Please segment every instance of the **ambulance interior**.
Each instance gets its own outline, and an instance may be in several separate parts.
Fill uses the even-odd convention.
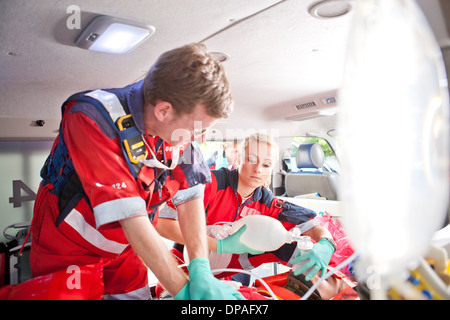
[[[406,298],[450,299],[449,154],[448,126],[449,122],[447,80],[450,68],[450,0],[391,1],[387,15],[376,0],[285,0],[171,1],[153,0],[106,1],[0,0],[0,191],[0,221],[2,253],[0,286],[19,284],[29,279],[30,271],[27,262],[28,242],[22,255],[16,254],[24,241],[32,217],[34,200],[40,181],[39,173],[57,134],[61,117],[61,102],[74,93],[90,89],[122,87],[141,79],[161,53],[188,43],[203,42],[223,63],[232,89],[235,105],[231,116],[218,121],[207,133],[205,144],[201,146],[206,160],[216,152],[223,158],[223,142],[244,139],[249,133],[260,132],[274,136],[279,144],[279,161],[275,166],[270,187],[275,196],[301,205],[333,219],[346,231],[345,238],[352,247],[344,268],[361,260],[360,278],[352,279],[365,285],[366,292],[359,292],[359,299],[401,299]],[[150,26],[150,34],[139,46],[124,54],[114,54],[89,50],[76,43],[80,35],[92,20],[99,15],[122,19]],[[436,79],[415,77],[404,70],[416,70],[412,54],[406,48],[419,48],[427,57],[438,52],[437,64],[425,62],[421,66],[438,69]],[[319,145],[319,165],[302,170],[296,154],[304,145]],[[419,88],[431,86],[436,82],[441,103],[433,107],[421,105],[430,112],[420,112],[414,101],[425,101]],[[388,70],[381,79],[368,74],[364,94],[355,89],[355,78],[366,80],[356,70],[371,70],[376,73],[378,68]],[[271,263],[255,270],[255,278],[286,272],[287,267]],[[380,52],[369,54],[357,46],[360,39],[374,39]],[[395,70],[399,54],[411,61],[410,68]],[[396,72],[403,72],[394,88],[383,86]],[[370,23],[383,26],[380,34],[371,34]],[[421,288],[409,281],[415,271]],[[430,33],[420,33],[412,29],[419,24]],[[427,146],[414,153],[420,146],[420,139],[428,139]],[[413,10],[418,7],[419,20],[409,20],[418,13]],[[367,12],[378,6],[378,11]]]

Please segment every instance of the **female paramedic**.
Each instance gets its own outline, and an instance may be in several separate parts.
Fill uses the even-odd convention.
[[[243,299],[239,293],[224,285],[211,275],[208,257],[204,212],[202,201],[204,184],[211,181],[210,173],[194,140],[203,140],[205,130],[214,124],[217,119],[228,116],[233,104],[229,87],[223,67],[201,44],[189,44],[162,54],[152,66],[143,80],[123,88],[88,91],[73,95],[63,104],[60,130],[49,157],[41,172],[42,180],[36,199],[32,227],[31,266],[34,277],[62,270],[74,265],[103,264],[104,299],[150,299],[147,266],[176,299]],[[177,266],[167,248],[152,225],[156,223],[159,206],[170,198],[178,207],[180,225],[185,243],[192,258],[189,279]]]
[[[212,268],[226,268],[251,269],[267,262],[276,262],[296,264],[309,259],[303,266],[296,270],[294,274],[300,274],[313,267],[305,279],[310,280],[319,270],[324,275],[332,254],[336,250],[336,245],[329,231],[314,221],[316,213],[308,209],[278,199],[267,189],[265,184],[269,181],[274,163],[278,153],[276,144],[272,140],[270,136],[255,134],[246,138],[243,144],[241,164],[238,170],[228,170],[224,168],[212,172],[212,183],[205,185],[204,204],[207,216],[206,221],[209,234],[208,242],[211,253],[210,259]],[[228,236],[226,229],[230,229],[226,223],[236,221],[247,215],[259,214],[271,216],[281,221],[287,230],[299,224],[303,235],[311,236],[316,242],[311,251],[302,256],[298,256],[295,243],[284,245],[276,251],[263,253],[253,251],[238,240],[245,228],[245,226],[235,233]],[[172,251],[178,258],[182,258],[180,245],[183,241],[176,219],[178,207],[170,204],[161,209],[160,216],[156,229],[162,236],[177,242]],[[216,277],[226,276],[230,274],[221,274]]]

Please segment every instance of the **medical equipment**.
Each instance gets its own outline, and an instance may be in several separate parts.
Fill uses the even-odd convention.
[[[307,300],[312,293],[320,286],[320,284],[331,276],[337,271],[341,269],[353,261],[358,257],[358,254],[355,252],[337,266],[329,271],[314,284],[308,291],[300,300]]]
[[[132,163],[139,163],[141,159],[145,159],[148,153],[145,147],[143,139],[139,131],[133,131],[133,135],[128,134],[122,141],[124,147],[129,158]],[[116,122],[120,132],[125,133],[123,131],[136,126],[131,115],[132,114],[128,114],[119,118]]]
[[[300,255],[303,255],[309,251],[313,248],[313,244],[310,237],[308,236],[300,236],[298,240],[297,241],[297,247],[300,252]],[[295,271],[300,267],[308,261],[303,261],[303,262],[293,265],[292,269]],[[306,275],[307,274],[307,270],[303,273]]]
[[[249,274],[247,275],[253,276],[262,283],[274,300],[278,300],[278,298],[271,289],[265,281],[260,277],[254,273],[248,270],[237,269],[231,268],[223,268],[219,269],[216,269],[212,270],[213,275],[214,274],[218,274],[224,272],[235,272]]]
[[[153,167],[165,170],[173,170],[178,165],[178,161],[180,156],[180,152],[181,146],[173,146],[172,151],[172,158],[171,163],[168,167],[163,163],[159,161],[158,160],[156,156],[151,147],[147,143],[145,138],[142,134],[142,138],[153,158],[149,159],[141,158],[139,162],[147,166],[148,167]],[[197,146],[199,144],[195,141],[193,141],[192,144]]]
[[[252,249],[262,251],[272,251],[276,250],[286,243],[290,243],[299,239],[301,233],[300,229],[296,227],[288,231],[284,227],[282,223],[278,220],[269,216],[259,215],[250,215],[244,217],[233,224],[232,231],[233,233],[238,231],[245,224],[247,228],[240,238],[240,241]]]
[[[304,279],[304,281],[313,281],[314,277],[314,282],[318,280],[319,276],[312,276],[308,274],[314,266],[314,265],[302,272],[303,273],[297,274],[302,271],[295,272],[310,260],[306,260],[292,265],[293,274],[301,278],[297,281],[302,282],[299,280]],[[314,245],[309,236],[301,236],[297,241],[297,247],[299,251],[299,255],[300,257],[304,255],[308,252],[313,249]],[[317,287],[320,297],[324,296],[323,293],[327,291],[326,286],[324,287],[323,285]],[[318,274],[320,276],[320,270]]]
[[[439,47],[425,18],[414,0],[394,0],[390,1],[362,0],[356,3],[355,19],[351,31],[343,82],[340,92],[340,110],[338,124],[342,169],[340,193],[343,215],[342,222],[359,257],[355,267],[360,281],[366,281],[373,299],[386,299],[386,291],[397,278],[405,279],[408,270],[419,263],[419,259],[427,252],[433,232],[442,226],[448,205],[449,184],[448,175],[449,155],[448,92],[446,75]]]

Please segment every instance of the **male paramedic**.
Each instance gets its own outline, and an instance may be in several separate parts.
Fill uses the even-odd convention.
[[[195,140],[203,140],[206,129],[213,125],[217,119],[228,116],[232,109],[233,101],[223,67],[202,44],[191,44],[163,53],[152,66],[144,79],[123,88],[88,91],[73,95],[62,105],[62,119],[59,134],[55,141],[50,155],[41,171],[42,181],[36,198],[32,226],[31,266],[34,277],[65,269],[72,265],[78,266],[101,263],[103,267],[104,299],[147,299],[151,297],[148,282],[148,267],[175,299],[242,299],[241,295],[212,276],[207,257],[205,218],[202,199],[204,184],[211,181],[210,173]],[[189,254],[193,259],[189,265],[189,277],[180,269],[153,226],[157,219],[159,206],[170,199],[177,204],[180,225]]]

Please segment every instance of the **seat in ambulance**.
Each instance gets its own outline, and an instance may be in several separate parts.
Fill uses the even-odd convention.
[[[339,175],[333,172],[327,171],[323,169],[325,156],[323,150],[319,144],[315,143],[311,144],[301,144],[298,148],[296,156],[296,164],[299,171],[288,173],[285,178],[286,196],[291,197],[302,195],[318,193],[321,197],[324,197],[329,200],[337,200],[337,192]]]

